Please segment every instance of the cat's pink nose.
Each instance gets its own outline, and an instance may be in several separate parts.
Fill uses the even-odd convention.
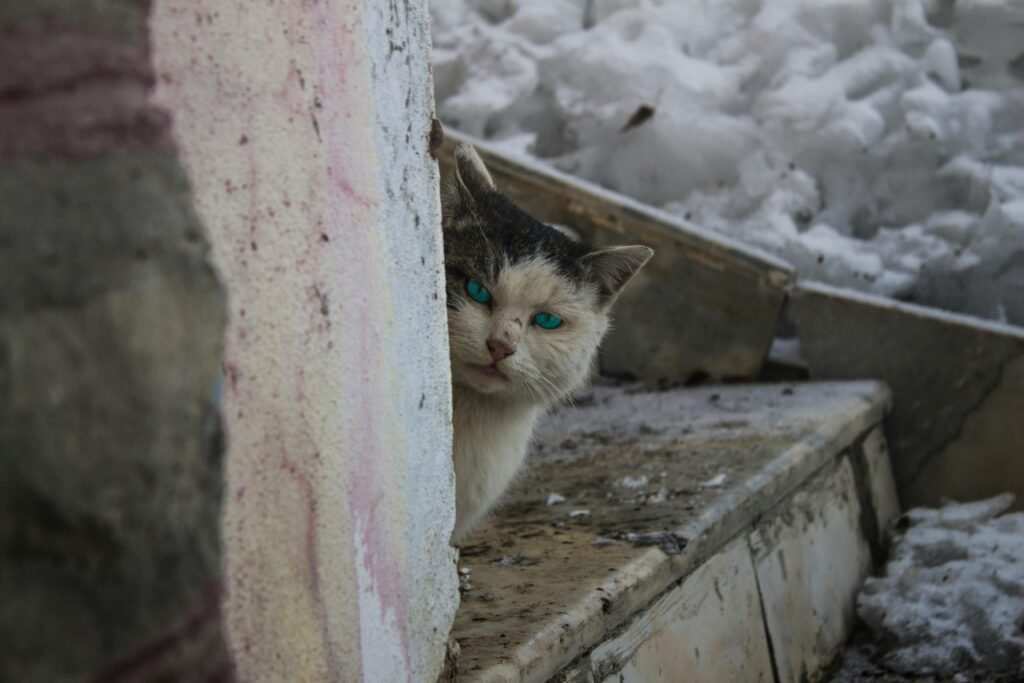
[[[511,355],[515,352],[515,348],[504,342],[498,339],[492,338],[487,340],[486,344],[490,352],[492,358],[495,363]]]

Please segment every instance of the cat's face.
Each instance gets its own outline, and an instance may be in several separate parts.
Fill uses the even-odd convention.
[[[454,385],[509,400],[549,404],[567,396],[587,381],[600,341],[608,328],[608,310],[621,288],[654,253],[646,247],[615,247],[597,250],[531,218],[498,193],[476,152],[465,144],[456,149],[456,172],[444,198],[444,230],[450,358]]]

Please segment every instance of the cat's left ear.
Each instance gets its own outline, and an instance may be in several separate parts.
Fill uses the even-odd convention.
[[[645,246],[636,245],[611,247],[593,251],[583,256],[582,261],[593,279],[598,285],[602,305],[610,306],[626,284],[654,254],[653,250]]]
[[[460,143],[455,146],[453,177],[445,189],[443,197],[444,228],[458,225],[463,217],[473,214],[478,203],[488,194],[497,191],[494,183],[481,158],[470,144]]]

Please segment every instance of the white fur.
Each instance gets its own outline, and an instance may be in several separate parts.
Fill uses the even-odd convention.
[[[525,459],[529,439],[540,410],[538,406],[522,403],[509,403],[457,387],[454,392],[454,462],[457,480],[456,519],[453,540],[457,542],[478,523],[500,497],[520,469]]]
[[[456,475],[456,524],[452,541],[457,543],[486,515],[507,488],[523,464],[533,426],[543,411],[582,387],[589,377],[598,345],[608,326],[606,307],[599,304],[595,288],[577,286],[560,276],[551,264],[540,258],[502,269],[497,283],[485,283],[493,295],[493,308],[470,301],[449,312],[449,333],[453,381],[454,423],[454,463]],[[515,348],[514,353],[496,364],[509,379],[490,378],[473,369],[471,364],[488,365],[491,361],[485,340],[496,337]],[[533,317],[542,310],[562,317],[564,325],[554,330],[545,330],[533,324]]]

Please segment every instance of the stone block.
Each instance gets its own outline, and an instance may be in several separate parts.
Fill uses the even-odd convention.
[[[939,505],[942,499],[974,500],[1009,491],[1017,495],[1016,509],[1024,509],[1024,351],[1024,329],[810,283],[802,283],[795,287],[788,307],[797,328],[803,354],[813,379],[843,379],[874,378],[886,382],[893,392],[894,406],[886,425],[896,484],[904,507]]]
[[[492,519],[465,540],[459,561],[469,580],[452,634],[460,644],[459,681],[518,683],[563,680],[578,683],[603,680],[632,660],[631,676],[654,675],[659,657],[670,663],[663,674],[677,674],[690,665],[711,675],[722,671],[753,681],[765,671],[761,657],[767,646],[753,639],[765,627],[748,600],[757,593],[757,582],[738,557],[748,552],[733,539],[745,538],[759,518],[770,516],[798,489],[813,489],[816,473],[833,464],[881,423],[889,393],[876,382],[834,384],[758,385],[661,390],[654,385],[600,386],[539,423],[528,469]],[[842,496],[853,496],[848,506],[855,534],[861,534],[858,494],[847,464]],[[677,650],[671,644],[682,634],[689,638],[691,621],[715,629],[691,637],[701,652],[699,664],[693,650]],[[730,637],[737,637],[749,659],[745,664],[741,648],[719,650],[711,660],[704,656]],[[707,562],[717,563],[692,585],[686,582]],[[601,646],[622,634],[630,634],[610,651]],[[734,624],[721,608],[743,617]],[[837,505],[822,495],[815,502]],[[697,584],[696,593],[678,588]]]
[[[598,646],[590,655],[591,668],[607,683],[677,683],[684,681],[715,683],[768,683],[773,680],[772,665],[766,637],[754,569],[746,541],[741,538],[732,542],[685,579],[681,584],[648,608],[620,635]]]
[[[871,569],[871,551],[860,522],[861,509],[852,465],[845,457],[837,463],[830,464],[800,487],[774,514],[757,525],[750,537],[767,626],[779,681],[819,680],[825,669],[839,653],[854,627],[856,593]]]

